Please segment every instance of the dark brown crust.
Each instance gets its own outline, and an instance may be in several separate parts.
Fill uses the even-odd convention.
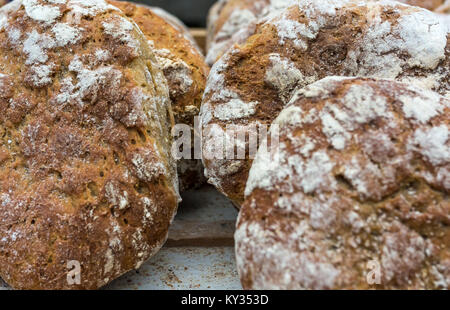
[[[420,12],[433,16],[432,14],[422,9],[395,4],[388,6],[378,11],[374,4],[373,11],[368,7],[355,5],[356,1],[340,9],[336,9],[336,16],[328,16],[322,13],[321,19],[325,19],[326,26],[320,29],[313,39],[299,34],[300,42],[286,36],[282,45],[275,24],[268,22],[258,25],[254,34],[244,44],[236,46],[225,54],[212,70],[207,85],[201,115],[203,119],[203,126],[217,124],[224,129],[227,124],[248,124],[254,122],[270,125],[288,100],[291,93],[295,88],[304,86],[321,78],[335,75],[344,76],[367,75],[404,80],[430,76],[437,72],[441,76],[436,79],[434,89],[444,94],[450,91],[449,84],[450,74],[448,69],[450,65],[450,36],[447,37],[444,59],[440,60],[434,69],[422,68],[418,66],[401,65],[400,73],[392,75],[389,68],[396,63],[378,63],[387,55],[394,55],[394,59],[413,59],[409,48],[402,50],[402,42],[395,48],[390,47],[388,53],[366,55],[362,52],[354,63],[355,68],[351,68],[348,63],[353,61],[351,56],[368,47],[375,38],[381,40],[374,49],[382,45],[384,35],[375,35],[367,25],[374,20],[373,14],[394,26],[398,24],[401,17]],[[217,160],[204,158],[207,176],[216,187],[237,204],[243,203],[243,192],[252,160],[240,161],[236,160],[223,163]],[[228,103],[231,98],[219,98],[223,89],[235,92],[245,105],[254,102],[259,102],[252,116],[232,120],[214,118],[214,109]],[[278,87],[266,81],[266,73],[272,67],[271,55],[277,55],[291,64],[297,75],[297,81],[282,82]],[[273,19],[282,21],[291,20],[307,25],[311,22],[316,22],[314,18],[308,19],[301,5],[292,7]],[[211,140],[204,134],[203,141],[204,149],[211,145]],[[232,169],[226,174],[221,173],[239,162],[242,166],[238,169]],[[224,82],[221,86],[214,85],[222,77]],[[307,50],[302,50],[302,41],[307,45]],[[386,38],[385,42],[396,42],[391,38]],[[408,28],[413,29],[414,25],[408,23]],[[365,39],[372,35],[376,36],[370,40]],[[290,77],[285,71],[281,76]],[[311,26],[306,32],[315,28]],[[366,68],[361,71],[359,67]],[[372,60],[374,65],[370,66]]]
[[[403,84],[384,80],[331,78],[319,82],[299,93],[275,122],[280,129],[280,162],[264,172],[256,169],[264,166],[263,156],[255,159],[250,175],[247,196],[240,213],[236,236],[238,268],[244,289],[448,289],[450,282],[450,203],[448,199],[450,188],[449,138],[440,139],[438,131],[448,134],[450,126],[450,100]],[[341,118],[341,125],[349,130],[343,149],[336,149],[326,129],[329,114],[338,119],[340,113],[346,113],[350,118]],[[371,260],[380,264],[381,284],[375,285],[368,284],[367,277],[372,268],[367,265]],[[425,132],[436,133],[418,143],[417,138]],[[358,101],[361,105],[359,111],[352,111],[347,108]],[[432,141],[443,148],[417,146]],[[325,159],[319,164],[313,165],[320,153]],[[306,141],[312,141],[312,146],[305,150]],[[315,115],[309,121],[307,115]]]
[[[248,11],[252,12],[257,20],[263,17],[271,11],[270,6],[272,1],[264,0],[223,0],[217,2],[211,9],[208,16],[207,50],[216,49],[208,55],[208,61],[211,65],[226,52],[226,50],[235,44],[239,44],[242,38],[238,36],[233,37],[234,32],[226,36],[217,36],[227,22],[230,22],[230,17],[234,14],[244,16]],[[422,7],[440,13],[450,13],[450,1],[442,0],[398,0],[400,2],[414,6]],[[235,29],[240,30],[249,26],[249,21],[243,18],[237,19]],[[279,7],[288,6],[290,3],[281,1],[278,3],[278,5],[276,0],[272,2]],[[217,49],[217,45],[225,41],[229,41],[228,43]]]
[[[111,6],[87,15],[73,13],[68,3],[60,4],[38,3],[51,12],[65,12],[51,21],[39,22],[28,17],[23,6],[18,2],[2,8],[0,13],[7,17],[6,26],[0,32],[0,71],[3,75],[0,90],[0,131],[1,135],[0,194],[2,209],[0,219],[0,276],[13,287],[20,289],[92,289],[100,287],[129,270],[137,268],[160,248],[166,239],[169,225],[176,211],[178,197],[174,162],[167,150],[171,146],[170,129],[173,120],[165,78],[155,64],[156,59],[149,49],[145,38],[119,10]],[[51,43],[43,46],[44,35],[53,40],[53,26],[75,26],[79,31],[77,39],[58,47]],[[69,285],[66,277],[71,268],[67,263],[74,260],[81,262],[81,285]],[[38,86],[31,66],[52,65],[52,73]],[[24,52],[23,44],[34,32],[38,38],[34,45],[39,51]],[[19,37],[14,42],[10,37],[13,29],[19,30]],[[41,53],[39,61],[30,61],[35,52]],[[91,4],[107,5],[103,1],[95,0]],[[68,88],[72,84],[80,83],[73,90]]]

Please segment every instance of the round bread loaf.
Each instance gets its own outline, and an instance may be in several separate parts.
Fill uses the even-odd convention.
[[[220,0],[210,9],[208,20],[207,51],[207,63],[212,66],[225,52],[235,44],[239,44],[244,43],[247,38],[253,34],[256,24],[265,21],[264,19],[271,15],[275,14],[279,11],[295,4],[296,0]],[[440,13],[450,13],[450,0],[400,0],[398,1],[410,5],[422,7]]]
[[[450,149],[449,130],[450,100],[433,92],[388,80],[334,77],[329,77],[298,91],[289,104],[273,123],[271,130],[279,129],[279,148],[271,154],[259,151],[252,166],[246,188],[246,199],[241,210],[235,235],[237,264],[243,287],[249,289],[448,289],[450,284],[450,203],[448,199],[450,188]]]
[[[169,226],[176,212],[178,197],[176,166],[170,152],[172,142],[170,131],[173,121],[167,83],[142,33],[120,10],[102,0],[47,0],[17,0],[0,9],[0,133],[0,276],[15,289],[94,289],[106,284],[126,272],[139,267],[143,262],[156,253],[166,240]]]
[[[209,69],[201,53],[190,41],[185,35],[184,31],[174,26],[163,18],[153,12],[150,8],[123,1],[109,1],[122,10],[126,15],[134,20],[145,35],[152,49],[155,53],[158,61],[168,81],[171,101],[176,123],[190,125],[193,133],[194,121],[194,117],[198,116]],[[180,178],[180,189],[182,191],[202,185],[206,180],[203,174],[203,167],[200,160],[191,159],[183,159],[179,161],[178,174]]]
[[[214,65],[209,76],[201,110],[201,121],[203,128],[203,159],[206,169],[206,175],[210,182],[237,204],[242,203],[244,189],[251,163],[251,155],[247,150],[246,159],[234,159],[228,155],[235,148],[249,148],[233,142],[232,132],[227,132],[227,126],[231,124],[249,129],[253,126],[269,126],[290,98],[294,89],[303,87],[327,76],[363,76],[394,79],[423,86],[445,95],[450,94],[450,40],[446,25],[441,24],[433,13],[423,9],[389,1],[372,2],[328,0],[320,1],[305,0],[263,23],[258,25],[254,34],[245,43],[230,50]],[[223,141],[223,149],[217,148],[218,140]]]

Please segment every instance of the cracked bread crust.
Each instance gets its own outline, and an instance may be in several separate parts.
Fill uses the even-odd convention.
[[[235,235],[237,264],[243,287],[249,289],[448,289],[450,284],[450,204],[448,198],[450,187],[450,100],[433,92],[388,80],[328,77],[299,91],[274,122],[279,128],[280,146],[273,159],[259,150],[251,169],[246,189],[246,199],[241,210]],[[379,285],[371,285],[367,280],[369,271],[379,271],[380,281]]]
[[[303,87],[327,76],[365,76],[394,79],[435,90],[446,96],[450,93],[450,39],[446,26],[438,22],[433,13],[423,9],[389,1],[371,2],[328,0],[318,2],[305,0],[263,23],[258,25],[253,35],[244,44],[236,46],[225,54],[213,67],[209,76],[201,110],[201,123],[204,128],[213,128],[212,132],[203,134],[203,154],[210,154],[218,135],[228,139],[225,127],[229,124],[240,125],[269,125],[289,100],[294,89]],[[205,173],[210,182],[238,205],[243,202],[243,192],[252,160],[209,159],[204,156]],[[222,153],[228,153],[226,147]]]
[[[176,165],[169,151],[172,143],[170,131],[173,121],[167,83],[145,38],[135,24],[115,7],[101,0],[61,0],[57,1],[23,0],[10,3],[0,9],[0,104],[2,113],[0,117],[0,198],[0,276],[13,287],[19,289],[94,289],[104,285],[126,272],[136,268],[158,251],[167,238],[168,228],[176,212],[178,197]],[[73,267],[67,264],[77,260],[81,265],[81,285],[70,285],[66,277]]]
[[[159,63],[168,82],[171,101],[176,124],[188,124],[193,131],[194,125],[194,117],[198,116],[206,82],[206,78],[209,72],[209,68],[205,62],[201,52],[191,42],[185,35],[183,31],[174,26],[163,18],[153,12],[150,8],[123,1],[111,1],[109,2],[121,9],[127,16],[135,21],[146,37]],[[180,160],[178,172],[180,179],[180,190],[184,191],[202,185],[206,181],[203,174],[203,168],[199,160]]]

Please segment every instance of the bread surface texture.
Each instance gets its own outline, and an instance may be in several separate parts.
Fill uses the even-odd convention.
[[[117,8],[102,0],[60,0],[56,1],[24,0],[10,3],[0,9],[0,104],[2,113],[0,117],[0,202],[0,276],[13,287],[19,289],[93,289],[101,287],[127,271],[139,268],[141,264],[158,251],[166,239],[169,226],[175,215],[179,196],[175,161],[171,156],[171,128],[173,121],[167,82],[145,37],[132,21]],[[81,276],[79,285],[74,274],[71,282],[67,275],[73,270]]]
[[[168,21],[159,15],[154,13],[151,8],[124,1],[109,1],[120,9],[128,16],[135,21],[146,37],[156,56],[159,64],[168,82],[170,96],[176,124],[185,124],[190,126],[193,133],[194,119],[198,115],[209,69],[201,53],[186,36],[184,30],[172,25],[172,22]],[[183,191],[204,184],[203,168],[199,160],[181,159],[179,163],[180,189]]]
[[[148,7],[152,12],[161,17],[166,21],[170,23],[170,24],[181,32],[183,33],[184,37],[188,39],[199,51],[200,49],[195,39],[189,29],[179,18],[165,10],[159,7],[149,6],[148,6],[141,4],[137,4],[146,7]]]
[[[264,21],[269,16],[292,5],[295,5],[298,0],[221,0],[216,3],[211,9],[208,16],[207,53],[207,61],[209,65],[213,65],[223,54],[235,44],[242,44],[252,33],[256,25]],[[400,0],[399,2],[414,6],[422,7],[440,14],[450,14],[450,0]]]
[[[292,100],[273,123],[271,131],[279,127],[279,146],[276,152],[270,153],[259,151],[253,163],[246,187],[246,199],[240,213],[235,235],[237,266],[244,289],[448,289],[450,284],[450,206],[448,195],[450,188],[449,99],[430,91],[387,80],[329,77],[296,92]]]
[[[255,126],[269,126],[290,99],[294,90],[303,87],[328,76],[361,76],[393,79],[433,90],[445,96],[450,95],[450,57],[450,43],[447,26],[439,22],[434,13],[424,9],[390,1],[369,1],[364,3],[356,0],[341,1],[335,0],[314,1],[304,0],[256,26],[254,33],[246,42],[230,49],[213,67],[209,76],[201,110],[201,124],[203,128],[203,153],[206,175],[210,182],[237,204],[242,203],[245,185],[251,164],[251,159],[246,142],[233,142],[232,132],[226,131],[229,125],[239,125],[245,130]],[[234,159],[227,154],[235,147],[247,149],[246,159]],[[222,148],[216,142],[223,139]]]

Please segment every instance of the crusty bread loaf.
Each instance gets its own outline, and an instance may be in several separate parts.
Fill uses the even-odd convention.
[[[109,1],[113,4],[121,9],[126,15],[134,20],[146,36],[168,81],[170,95],[176,123],[190,125],[192,129],[194,125],[194,117],[198,115],[209,69],[205,62],[202,54],[190,41],[186,36],[183,30],[173,26],[172,24],[153,12],[150,8],[123,1]],[[183,191],[203,184],[205,180],[203,173],[203,167],[200,161],[192,159],[193,160],[180,160],[178,172],[180,179],[180,189]]]
[[[203,128],[203,155],[208,180],[237,204],[242,203],[244,189],[252,158],[242,159],[230,159],[229,155],[210,157],[211,149],[217,146],[216,140],[232,141],[225,127],[230,124],[244,126],[269,125],[290,98],[294,89],[305,86],[327,76],[364,76],[394,79],[423,86],[445,95],[450,95],[450,39],[445,25],[439,23],[434,13],[417,7],[407,6],[397,2],[387,1],[382,2],[350,0],[345,1],[333,0],[314,1],[304,0],[256,27],[255,32],[245,43],[230,50],[214,65],[209,76],[201,110],[201,120]],[[214,153],[228,154],[237,144],[225,142],[225,148]]]
[[[27,289],[89,289],[98,288],[131,269],[137,268],[160,248],[167,238],[168,228],[175,214],[178,200],[176,166],[170,152],[172,142],[170,131],[173,121],[167,83],[145,38],[135,24],[118,9],[102,0],[17,0],[0,9],[0,133],[0,276],[14,288]],[[68,271],[77,272],[77,263],[80,264],[81,283],[67,281]]]
[[[220,0],[211,8],[208,18],[207,51],[208,51],[206,60],[209,65],[213,65],[225,52],[235,44],[242,44],[252,33],[257,23],[263,22],[268,15],[273,14],[294,4],[297,0]],[[410,5],[422,7],[440,13],[450,13],[450,0],[400,0],[398,1]]]
[[[251,169],[246,189],[246,199],[241,210],[235,234],[237,265],[244,289],[448,289],[450,285],[450,205],[448,198],[450,187],[450,100],[433,92],[391,81],[356,78],[329,77],[300,90],[274,122],[271,130],[279,129],[279,148],[271,154],[259,151]]]

